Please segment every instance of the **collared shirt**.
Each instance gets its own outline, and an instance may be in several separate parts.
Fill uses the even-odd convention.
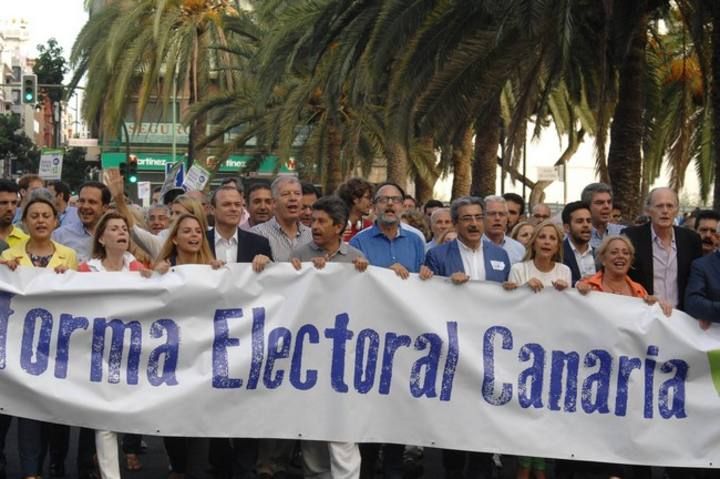
[[[473,250],[458,239],[456,239],[462,260],[465,273],[469,276],[471,280],[486,280],[483,247],[481,242],[477,249]]]
[[[662,300],[666,301],[674,307],[678,306],[679,300],[677,254],[677,248],[675,235],[673,228],[671,243],[669,248],[665,248],[655,230],[651,225],[651,234],[653,257],[653,291],[655,296]]]
[[[11,230],[5,239],[6,242],[11,249],[16,246],[20,243],[27,239],[29,236],[23,231],[18,227],[13,225]]]
[[[214,239],[215,245],[215,253],[216,259],[224,261],[226,263],[233,263],[237,262],[238,246],[238,234],[237,229],[234,230],[234,234],[227,240],[221,236],[217,229],[215,229]]]
[[[424,260],[424,241],[416,234],[399,226],[395,238],[389,239],[376,224],[372,226],[360,232],[350,241],[350,245],[360,250],[371,265],[387,268],[392,265],[398,263],[404,266],[408,271],[418,273]]]
[[[483,235],[482,240],[492,242],[503,248],[507,253],[510,260],[511,264],[514,264],[522,261],[526,253],[526,249],[524,245],[518,241],[506,235],[504,235],[503,239],[500,243],[496,243],[484,234]]]
[[[625,226],[613,223],[609,223],[605,231],[605,234],[601,235],[597,229],[593,225],[591,233],[590,246],[596,249],[600,246],[604,237],[611,235],[620,235]]]
[[[438,244],[435,239],[435,238],[432,239],[426,243],[425,247],[425,251],[427,252],[431,249],[436,246],[438,246]]]
[[[93,235],[89,233],[82,223],[71,223],[55,230],[52,235],[52,239],[59,243],[72,249],[76,252],[79,263],[86,261],[91,258]]]
[[[592,248],[589,244],[584,253],[579,252],[572,240],[568,238],[568,242],[574,254],[576,262],[577,263],[581,278],[596,274],[596,266]]]
[[[312,241],[312,236],[311,229],[304,225],[298,222],[296,236],[293,238],[288,237],[274,216],[270,220],[264,223],[254,226],[250,231],[265,237],[269,240],[274,261],[279,262],[286,262],[290,260],[293,249],[308,243]]]
[[[310,243],[300,246],[292,251],[292,258],[297,258],[302,262],[310,261],[314,258],[319,257],[325,257],[327,261],[338,263],[351,263],[357,258],[364,258],[364,257],[361,251],[351,246],[347,243],[341,242],[339,249],[333,254],[328,256],[325,251],[312,241]]]
[[[78,214],[76,207],[68,206],[63,213],[59,213],[58,217],[58,221],[61,226],[65,226],[71,223],[81,223]]]

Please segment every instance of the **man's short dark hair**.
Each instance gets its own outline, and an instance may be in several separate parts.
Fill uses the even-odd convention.
[[[405,192],[402,187],[401,187],[397,184],[393,182],[385,182],[380,184],[375,188],[375,190],[373,196],[373,201],[374,203],[376,198],[378,194],[378,193],[383,187],[388,186],[392,186],[399,190],[400,194],[400,195],[404,200],[406,196]]]
[[[7,179],[0,179],[0,192],[8,192],[17,194],[19,191],[19,187],[17,183],[11,180]]]
[[[32,182],[39,181],[45,184],[45,182],[39,175],[35,174],[26,174],[22,176],[18,181],[18,185],[20,189],[27,190]]]
[[[571,217],[573,213],[581,209],[586,209],[590,212],[590,208],[588,204],[582,201],[575,201],[567,204],[563,209],[561,215],[562,220],[563,224],[569,225],[571,221]]]
[[[307,182],[303,182],[301,183],[302,195],[310,195],[314,194],[317,198],[321,198],[321,195],[317,187],[316,187],[312,184]]]
[[[255,191],[262,190],[267,190],[271,192],[272,194],[272,190],[270,184],[266,182],[256,182],[249,187],[247,193],[247,197],[246,199],[249,203],[250,197]]]
[[[403,198],[403,200],[408,200],[408,199],[412,200],[416,207],[418,203],[417,201],[412,195],[406,194],[405,194]]]
[[[220,187],[222,187],[233,183],[236,185],[238,191],[242,194],[244,193],[244,188],[243,183],[241,179],[237,177],[229,177],[222,179]]]
[[[427,201],[423,207],[423,211],[426,215],[429,208],[443,208],[444,204],[440,201],[435,199],[431,199]]]
[[[522,196],[516,193],[509,192],[502,195],[506,202],[511,202],[520,206],[520,210],[519,213],[521,216],[525,214],[525,202]]]
[[[698,231],[699,225],[702,220],[714,220],[720,222],[720,213],[714,210],[705,210],[701,210],[695,214],[695,231]]]
[[[333,222],[333,225],[341,225],[342,227],[340,234],[342,234],[346,228],[349,215],[349,210],[344,201],[335,195],[326,196],[319,199],[311,206],[314,211],[325,211]]]
[[[354,176],[338,186],[336,194],[340,199],[344,201],[348,208],[352,208],[355,199],[361,198],[367,193],[372,199],[373,191],[373,185],[368,181]]]
[[[101,182],[93,181],[89,181],[82,184],[78,190],[79,195],[85,187],[100,189],[101,193],[101,201],[104,206],[109,205],[111,201],[111,193],[107,186]]]
[[[216,198],[220,191],[236,191],[242,197],[243,193],[234,186],[229,182],[226,184],[221,186],[213,191],[210,199],[210,203],[214,208],[216,205]]]
[[[57,180],[56,181],[52,181],[47,184],[48,188],[52,186],[54,190],[56,195],[61,194],[64,202],[68,202],[71,195],[70,187],[64,182]]]

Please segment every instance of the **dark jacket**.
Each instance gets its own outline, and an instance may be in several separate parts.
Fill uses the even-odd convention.
[[[650,295],[654,294],[652,234],[651,229],[651,224],[628,227],[621,232],[629,237],[636,250],[635,258],[629,273],[631,279],[643,285]],[[678,309],[684,310],[684,299],[692,262],[702,256],[702,244],[699,235],[695,232],[689,229],[673,226],[674,230],[677,252],[677,267],[678,273],[677,282],[679,297]]]
[[[695,260],[692,264],[687,288],[685,292],[685,308],[687,313],[698,319],[708,320],[714,322],[720,322],[720,252],[715,252]]]
[[[570,268],[572,276],[572,286],[574,287],[577,281],[581,280],[581,275],[580,270],[578,265],[572,248],[570,244],[570,240],[566,237],[563,241],[563,263]],[[596,253],[595,248],[590,247],[591,249],[591,253],[594,259]]]
[[[264,237],[238,228],[238,240],[237,257],[236,262],[241,263],[251,263],[256,255],[261,254],[273,259],[270,245],[268,240]],[[207,236],[212,254],[216,256],[215,247],[215,229],[213,228],[207,232]]]

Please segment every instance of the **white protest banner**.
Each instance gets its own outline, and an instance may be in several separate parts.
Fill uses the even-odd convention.
[[[160,196],[161,198],[169,191],[175,188],[180,188],[183,183],[185,165],[183,161],[179,161],[173,164],[166,162],[165,169],[165,179],[160,192]]]
[[[708,358],[717,358],[720,341],[719,327],[702,332],[695,321],[678,311],[669,317],[638,299],[598,293],[582,297],[574,291],[545,290],[535,295],[525,287],[509,293],[496,284],[472,282],[458,287],[444,278],[400,280],[392,271],[372,268],[361,274],[348,265],[328,265],[319,272],[306,263],[299,273],[286,264],[272,264],[260,275],[246,265],[231,265],[215,271],[205,266],[185,266],[147,280],[134,273],[56,273],[19,268],[15,273],[0,267],[0,403],[3,413],[106,430],[164,435],[227,437],[269,437],[411,444],[542,457],[659,465],[716,467],[720,453],[719,399]]]
[[[64,150],[48,150],[46,149],[41,152],[38,175],[43,179],[48,180],[60,180],[61,178]]]
[[[194,163],[190,168],[185,176],[183,187],[188,191],[201,191],[204,189],[210,178],[210,172],[196,163]]]

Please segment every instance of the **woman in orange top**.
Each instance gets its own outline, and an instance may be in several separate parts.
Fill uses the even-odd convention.
[[[673,308],[667,303],[658,300],[655,296],[649,295],[642,285],[631,280],[627,274],[634,260],[635,249],[631,241],[625,235],[610,235],[605,238],[599,247],[597,253],[597,259],[601,265],[600,271],[593,276],[578,281],[576,287],[583,295],[592,290],[615,294],[641,298],[648,304],[652,305],[658,302],[665,315],[669,317]]]

